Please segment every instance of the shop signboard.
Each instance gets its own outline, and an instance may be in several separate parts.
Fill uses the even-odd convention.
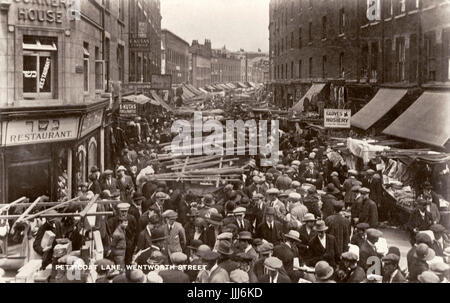
[[[152,73],[151,78],[152,89],[159,90],[170,90],[172,86],[172,79],[171,75],[163,75],[157,74],[153,74]]]
[[[82,124],[81,130],[80,137],[84,137],[87,134],[101,126],[103,117],[103,109],[99,109],[99,110],[94,111],[87,114],[84,118]]]
[[[150,39],[145,35],[147,34],[141,34],[131,33],[129,39],[129,49],[133,51],[142,52],[149,52],[150,50]]]
[[[351,113],[351,109],[324,109],[324,127],[329,128],[350,128]]]
[[[8,146],[24,145],[29,144],[47,143],[72,140],[78,138],[79,117],[66,117],[62,118],[27,119],[19,120],[6,121],[2,123],[2,132],[4,136],[2,139],[3,145]]]
[[[136,103],[128,102],[122,102],[120,105],[119,112],[120,116],[127,117],[133,117],[137,116],[137,105]]]

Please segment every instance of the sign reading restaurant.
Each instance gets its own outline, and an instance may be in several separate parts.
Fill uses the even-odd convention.
[[[70,8],[75,5],[77,0],[15,0],[13,1],[19,5],[17,9],[17,20],[24,22],[36,22],[54,24],[54,23],[59,24],[63,23],[64,16],[66,16],[69,9]]]
[[[78,117],[67,117],[63,118],[33,119],[5,121],[2,125],[3,141],[4,146],[9,146],[30,144],[45,143],[70,140],[76,139],[78,135],[79,119]]]

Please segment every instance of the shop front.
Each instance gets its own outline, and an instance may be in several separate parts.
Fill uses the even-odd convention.
[[[53,201],[60,201],[76,194],[76,189],[80,182],[88,181],[87,177],[90,167],[95,166],[102,167],[103,159],[100,155],[104,145],[103,130],[102,126],[104,107],[107,103],[103,103],[93,109],[86,106],[64,110],[58,109],[50,109],[39,111],[28,111],[21,113],[16,112],[2,113],[1,134],[2,132],[0,165],[2,177],[0,181],[1,195],[1,203],[8,203],[24,196],[32,201],[42,195],[46,195]]]

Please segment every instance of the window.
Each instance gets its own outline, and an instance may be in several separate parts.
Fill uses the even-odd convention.
[[[391,82],[392,80],[392,54],[392,42],[390,39],[386,39],[385,43],[384,52],[385,61],[384,62],[384,82]]]
[[[417,80],[418,72],[418,64],[417,39],[417,35],[413,33],[410,37],[409,48],[409,78],[410,82],[414,82]]]
[[[89,50],[89,44],[85,42],[84,44],[83,42],[83,50],[84,54],[83,55],[83,64],[84,82],[84,92],[89,92],[89,55],[90,57]]]
[[[291,49],[294,48],[294,32],[291,32]]]
[[[343,78],[345,77],[344,64],[344,54],[342,51],[339,56],[339,69],[338,73],[339,77]]]
[[[288,65],[286,62],[285,67],[285,79],[288,79]]]
[[[309,22],[308,36],[309,42],[312,42],[312,22]]]
[[[104,61],[105,70],[106,88],[108,92],[109,90],[110,72],[110,40],[109,38],[105,38]]]
[[[406,11],[406,0],[399,0],[399,13],[405,13]]]
[[[311,56],[309,59],[309,77],[312,78],[313,68],[313,59]]]
[[[299,28],[299,32],[298,45],[299,48],[302,48],[302,28]]]
[[[37,37],[23,36],[23,95],[24,99],[32,99],[53,98],[54,88],[56,85],[56,80],[53,76],[56,72],[55,64],[57,61],[57,54],[56,39],[47,37]]]
[[[124,79],[124,48],[122,45],[118,45],[117,50],[117,64],[118,68],[119,80],[120,81],[123,83]]]
[[[105,76],[105,72],[104,61],[100,59],[99,48],[95,46],[95,89],[98,90],[102,91],[104,90]]]
[[[125,6],[124,1],[126,0],[118,0],[119,2],[119,19],[122,21],[124,21],[124,16]]]
[[[325,39],[326,38],[327,26],[327,18],[328,17],[324,16],[322,18],[322,39]]]
[[[371,72],[370,77],[371,75],[371,79],[377,79],[378,63],[378,42],[373,42],[371,45],[371,60],[370,64]]]
[[[284,64],[282,64],[281,67],[281,78],[280,76],[281,80],[284,76]]]
[[[97,151],[97,142],[94,136],[89,140],[88,151],[88,167],[89,171],[94,166],[98,166]]]
[[[405,79],[405,41],[404,37],[400,37],[396,40],[397,60],[397,81],[404,81]]]
[[[299,60],[298,69],[298,78],[302,78],[302,60]]]
[[[326,70],[327,58],[328,57],[324,56],[322,58],[322,78],[326,78],[327,74],[326,76]]]
[[[341,8],[339,11],[339,32],[340,34],[344,33],[345,24],[346,20],[344,9],[345,8]]]
[[[450,28],[446,28],[448,29],[444,29],[442,34],[443,54],[444,59],[443,62],[443,79],[447,81],[448,80],[450,79]]]
[[[435,44],[434,46],[435,41],[434,32],[425,35],[424,39],[425,47],[425,59],[426,77],[428,81],[435,81],[436,79],[436,71]]]
[[[294,77],[294,62],[292,61],[291,63],[291,67],[290,72],[291,76],[290,76],[292,80]]]

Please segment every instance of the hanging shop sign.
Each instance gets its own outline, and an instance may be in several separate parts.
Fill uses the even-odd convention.
[[[170,90],[172,86],[172,76],[170,75],[163,75],[157,74],[153,74],[152,73],[151,78],[152,89],[159,90]]]
[[[84,118],[82,124],[80,137],[84,137],[87,134],[101,126],[103,117],[103,109],[99,109],[99,110],[94,111],[87,114]]]
[[[122,102],[120,105],[119,112],[120,115],[124,117],[135,117],[137,114],[137,104],[135,103]]]
[[[324,109],[324,127],[329,128],[350,128],[351,110],[349,109]]]
[[[140,52],[149,52],[150,50],[150,40],[145,34],[141,34],[131,33],[129,39],[129,49],[133,51]]]
[[[3,135],[4,133],[3,144],[6,146],[10,146],[30,144],[45,143],[71,140],[76,139],[78,135],[79,121],[79,117],[68,117],[64,118],[33,119],[6,121],[2,123]]]

